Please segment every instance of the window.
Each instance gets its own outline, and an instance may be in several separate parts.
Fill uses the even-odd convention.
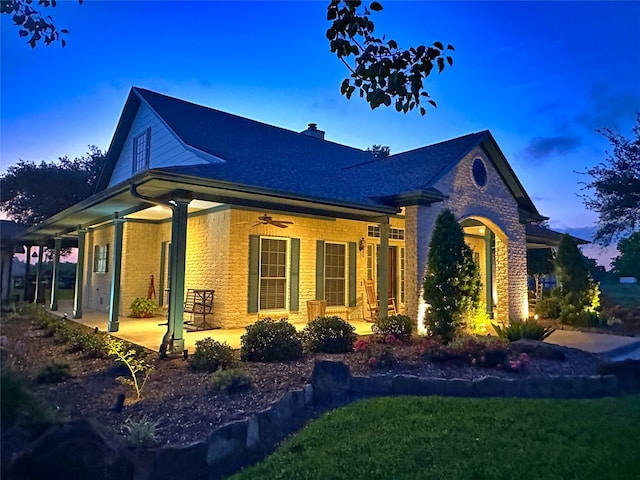
[[[373,245],[369,244],[367,246],[367,279],[373,279]]]
[[[486,186],[487,180],[487,171],[485,166],[481,159],[477,158],[473,161],[472,168],[472,175],[475,182],[477,186],[482,187]]]
[[[343,244],[325,243],[325,299],[327,302],[327,306],[345,306],[346,274],[346,246]]]
[[[150,128],[134,138],[133,143],[133,173],[149,168],[150,146],[150,138],[151,130]]]
[[[94,248],[94,262],[93,271],[97,273],[108,273],[108,265],[109,245],[107,244],[105,245],[96,245]]]
[[[267,310],[286,309],[286,304],[287,278],[286,274],[287,270],[287,240],[283,239],[261,238],[260,265],[259,306],[260,310]]]
[[[396,240],[405,240],[405,233],[404,229],[390,228],[389,239]],[[368,237],[373,238],[380,238],[381,233],[380,232],[380,225],[368,225],[368,229],[367,233]]]

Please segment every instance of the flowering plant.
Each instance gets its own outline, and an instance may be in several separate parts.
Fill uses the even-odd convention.
[[[527,353],[522,353],[514,360],[509,360],[509,366],[511,370],[518,371],[524,370],[528,367],[529,363],[529,359]]]

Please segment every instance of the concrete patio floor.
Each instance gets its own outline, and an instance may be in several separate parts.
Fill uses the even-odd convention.
[[[566,330],[556,330],[544,341],[548,343],[570,347],[605,356],[613,360],[618,361],[628,358],[640,358],[640,338]],[[141,345],[153,351],[158,351],[164,334],[166,330],[166,317],[162,315],[153,318],[141,319],[121,317],[119,331],[111,333],[116,337]],[[191,352],[195,350],[195,342],[204,338],[209,337],[221,342],[226,342],[234,349],[240,348],[240,338],[245,332],[244,328],[237,329],[218,329],[199,331],[185,331],[185,348]],[[107,331],[108,316],[107,312],[85,311],[82,318],[74,321],[92,328],[98,327],[99,331]],[[371,334],[371,323],[359,320],[348,320],[356,329],[357,335],[366,335]],[[73,306],[71,301],[60,301],[58,310],[52,313],[62,317],[65,313],[72,319]],[[293,323],[299,331],[306,327],[306,322]],[[189,314],[185,314],[185,320],[189,319]]]
[[[151,318],[140,319],[125,317],[120,317],[118,332],[112,332],[113,336],[145,347],[153,351],[158,351],[164,334],[167,330],[165,314]],[[245,332],[244,328],[237,329],[216,329],[200,331],[184,331],[185,347],[189,352],[193,352],[195,348],[195,342],[204,338],[209,337],[220,342],[226,342],[234,349],[240,348],[240,338]],[[72,301],[60,301],[58,310],[50,312],[60,317],[67,313],[68,319],[92,328],[98,327],[100,331],[107,332],[108,312],[84,311],[81,319],[72,319],[73,307]],[[358,335],[364,335],[371,334],[371,323],[359,320],[348,320],[354,326]],[[293,323],[299,331],[306,327],[306,322]],[[190,314],[185,314],[185,321],[190,318]]]

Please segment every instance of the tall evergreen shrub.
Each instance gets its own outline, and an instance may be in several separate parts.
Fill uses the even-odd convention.
[[[470,247],[464,242],[464,233],[461,227],[450,210],[445,209],[437,217],[429,249],[427,272],[424,283],[424,300],[431,306],[428,310],[426,316],[426,325],[431,334],[439,336],[446,343],[450,342],[464,325],[464,319],[478,308],[481,286],[478,267],[473,260],[473,253]]]
[[[560,285],[562,297],[560,318],[563,323],[575,324],[588,323],[597,323],[597,315],[594,310],[599,306],[599,288],[590,275],[588,263],[586,259],[571,236],[564,234],[559,245],[556,258],[556,274]],[[593,319],[581,312],[590,312],[596,315]]]

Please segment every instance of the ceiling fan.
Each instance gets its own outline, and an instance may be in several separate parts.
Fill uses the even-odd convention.
[[[294,222],[282,220],[276,220],[265,212],[265,214],[258,217],[258,221],[250,226],[254,227],[260,225],[272,225],[281,228],[286,228]],[[253,222],[240,222],[237,224],[244,224],[251,223]]]

